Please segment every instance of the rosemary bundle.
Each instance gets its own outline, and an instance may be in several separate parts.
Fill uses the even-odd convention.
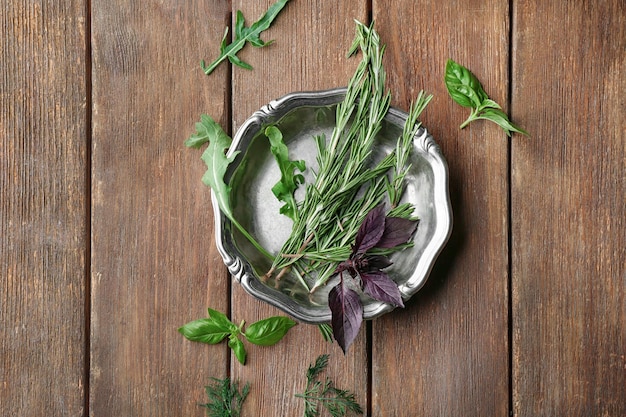
[[[416,102],[411,108],[403,133],[398,140],[396,149],[376,164],[372,164],[372,151],[383,120],[389,109],[390,94],[385,88],[386,74],[382,64],[384,49],[378,33],[371,27],[356,21],[356,36],[348,55],[352,55],[360,48],[363,57],[348,84],[344,100],[336,108],[336,125],[328,142],[323,135],[316,137],[318,169],[313,183],[307,185],[303,201],[299,203],[291,235],[281,248],[265,278],[275,275],[276,281],[291,270],[311,293],[324,284],[333,276],[339,263],[346,260],[351,254],[351,246],[366,215],[387,197],[395,217],[412,218],[413,207],[409,204],[399,205],[404,187],[404,177],[409,168],[407,161],[412,148],[412,139],[419,126],[417,119],[431,98],[420,93]],[[381,251],[381,255],[388,254],[400,248],[387,248]]]

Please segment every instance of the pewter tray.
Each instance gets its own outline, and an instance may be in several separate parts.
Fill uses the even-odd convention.
[[[344,98],[345,88],[325,91],[293,93],[271,102],[252,115],[238,130],[229,151],[229,155],[240,151],[225,176],[225,181],[232,186],[231,201],[235,218],[271,253],[277,253],[290,234],[291,220],[278,212],[281,204],[271,192],[271,188],[280,178],[280,172],[269,149],[269,142],[263,132],[268,125],[276,125],[281,131],[290,153],[290,159],[303,159],[307,162],[306,180],[311,181],[311,170],[317,169],[314,136],[324,133],[329,139],[335,124],[336,105]],[[433,137],[422,127],[415,136],[404,200],[413,203],[420,221],[414,240],[414,246],[392,257],[393,265],[386,270],[390,277],[396,282],[405,302],[423,286],[438,255],[448,239],[452,226],[452,215],[449,201],[447,164]],[[270,268],[272,262],[258,252],[231,224],[219,210],[214,197],[216,240],[221,255],[230,272],[248,293],[279,308],[300,321],[315,324],[330,322],[331,314],[327,301],[328,292],[334,283],[333,279],[325,286],[310,295],[295,277],[286,274],[278,283],[271,279],[267,283],[260,279]],[[392,151],[402,130],[407,114],[392,107],[386,116],[372,156],[373,163]],[[363,296],[364,319],[372,319],[392,310],[392,306]],[[302,198],[305,189],[302,185],[295,196],[298,201]]]

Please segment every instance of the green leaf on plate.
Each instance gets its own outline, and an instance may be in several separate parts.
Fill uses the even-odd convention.
[[[306,168],[305,161],[301,160],[295,161],[290,161],[289,156],[288,149],[283,140],[283,136],[280,130],[274,126],[266,127],[265,133],[270,143],[270,151],[273,154],[281,172],[281,179],[272,187],[272,191],[278,200],[285,203],[280,209],[280,213],[288,216],[294,221],[297,217],[297,204],[295,200],[294,194],[300,184],[304,184],[304,176],[300,174],[294,174],[296,170],[303,172]]]

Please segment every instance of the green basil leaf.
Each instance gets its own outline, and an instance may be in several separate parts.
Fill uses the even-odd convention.
[[[527,135],[529,134],[526,131],[522,129],[510,122],[507,115],[502,111],[498,109],[486,109],[475,118],[489,120],[497,124],[504,129],[507,135],[510,136],[512,132],[515,132]]]
[[[496,109],[500,109],[501,111],[501,107],[498,103],[491,99],[487,98],[480,104],[479,110],[490,108]]]
[[[228,329],[230,333],[237,332],[237,326],[229,320],[225,314],[215,310],[208,308],[208,314],[211,320],[222,328],[224,329]]]
[[[230,334],[229,329],[222,326],[220,324],[209,318],[201,319],[190,322],[179,328],[178,330],[183,336],[189,340],[210,344],[216,344],[222,341],[227,336]]]
[[[294,326],[296,322],[286,317],[272,317],[256,322],[248,326],[244,334],[244,335],[249,342],[256,345],[269,346],[274,344],[283,338],[290,328]]]
[[[245,365],[246,359],[246,351],[243,342],[235,335],[231,335],[229,338],[228,346],[232,349],[238,361],[243,365]]]
[[[453,100],[462,106],[467,107],[479,107],[483,101],[487,99],[487,95],[484,91],[481,84],[474,74],[466,68],[450,59],[447,62],[444,78],[445,84],[448,91]]]

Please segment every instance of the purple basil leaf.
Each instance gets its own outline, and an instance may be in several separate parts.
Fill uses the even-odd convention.
[[[391,304],[398,307],[404,307],[403,301],[399,290],[396,283],[383,271],[374,271],[376,272],[365,273],[361,274],[361,280],[363,287],[363,291],[374,299]]]
[[[341,282],[331,289],[329,293],[329,304],[332,314],[331,323],[334,337],[345,354],[348,348],[356,338],[363,320],[363,307],[357,293],[353,290],[347,287]]]
[[[366,268],[363,272],[379,270],[389,267],[393,264],[388,257],[381,255],[372,255],[366,257],[367,265],[366,263]]]
[[[391,248],[408,242],[415,231],[417,227],[418,221],[395,217],[387,217],[385,223],[384,232],[375,246],[381,248]]]
[[[355,245],[353,253],[363,253],[369,249],[374,248],[383,235],[385,228],[385,221],[384,206],[380,205],[370,210],[364,219],[358,231],[355,241]]]

